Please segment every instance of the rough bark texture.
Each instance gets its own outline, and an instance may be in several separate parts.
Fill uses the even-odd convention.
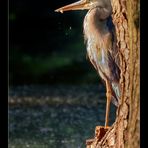
[[[121,101],[118,109],[117,110],[117,115],[115,123],[109,128],[103,130],[102,127],[96,127],[95,134],[95,138],[90,140],[86,141],[87,148],[108,148],[106,147],[113,148],[140,148],[140,96],[139,92],[140,88],[139,89],[140,84],[139,61],[140,56],[139,37],[140,37],[139,30],[139,0],[112,0],[113,14],[112,13],[113,22],[116,28],[117,41],[117,45],[119,48],[119,52],[121,72],[121,77],[120,84],[122,92],[121,93]],[[102,130],[103,132],[103,136],[101,136]],[[100,136],[97,135],[100,134]]]

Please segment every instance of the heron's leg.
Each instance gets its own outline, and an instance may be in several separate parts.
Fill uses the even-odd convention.
[[[109,118],[110,107],[111,97],[111,88],[110,84],[108,80],[106,80],[106,95],[107,99],[106,108],[106,114],[105,123],[105,127],[107,127],[108,126]]]

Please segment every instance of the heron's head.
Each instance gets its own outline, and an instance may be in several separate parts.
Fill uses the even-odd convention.
[[[63,13],[64,11],[77,10],[81,10],[88,9],[88,10],[98,6],[102,6],[106,0],[80,0],[80,1],[67,5],[55,10],[57,12],[59,12]]]

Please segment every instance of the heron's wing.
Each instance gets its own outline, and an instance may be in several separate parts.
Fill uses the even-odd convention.
[[[120,76],[119,61],[119,57],[118,50],[116,44],[115,38],[114,36],[114,32],[111,32],[107,34],[105,38],[104,36],[104,47],[106,55],[106,64],[105,66],[104,64],[104,69],[106,65],[106,68],[106,69],[109,69],[107,70],[106,70],[106,74],[111,81],[115,81],[118,82]]]
[[[114,55],[112,53],[108,52],[108,64],[109,72],[108,79],[109,77],[110,81],[115,82],[119,82],[120,76],[120,70],[118,66],[117,59],[118,61],[117,57],[114,57]]]
[[[107,49],[108,49],[114,61],[118,66],[119,67],[120,67],[119,64],[119,50],[116,44],[117,42],[116,34],[115,27],[112,21],[112,19],[110,16],[107,21],[107,26],[108,28],[110,33],[108,39],[107,43],[108,45]],[[110,45],[112,46],[109,46]]]

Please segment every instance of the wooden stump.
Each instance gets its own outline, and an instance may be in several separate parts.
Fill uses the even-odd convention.
[[[90,139],[86,140],[86,148],[96,148],[96,146],[100,140],[104,137],[105,133],[107,132],[110,127],[98,126],[96,126],[95,133],[95,137],[92,139]]]

